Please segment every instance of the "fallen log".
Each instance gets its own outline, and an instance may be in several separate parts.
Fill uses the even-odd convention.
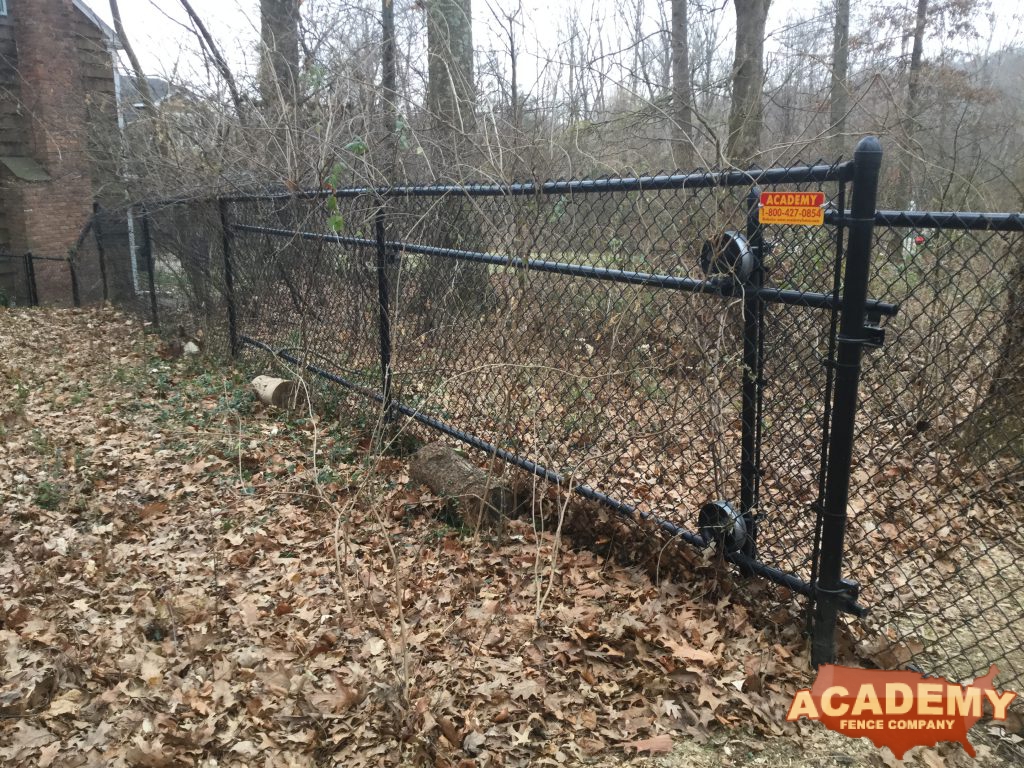
[[[465,524],[476,529],[500,530],[505,519],[518,516],[530,508],[530,490],[512,484],[477,466],[450,446],[443,443],[438,442],[426,445],[413,455],[410,465],[410,476],[414,481],[428,486],[438,496],[458,500],[459,511]]]
[[[262,375],[254,378],[250,384],[259,400],[267,405],[271,405],[281,408],[287,408],[292,405],[296,382],[268,376]]]

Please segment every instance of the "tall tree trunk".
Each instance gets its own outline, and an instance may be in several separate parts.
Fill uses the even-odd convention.
[[[474,109],[475,103],[471,0],[429,0],[427,5],[428,71],[427,107],[431,117],[433,132],[439,144],[437,148],[440,161],[447,164],[459,160],[475,127]]]
[[[457,183],[464,181],[472,162],[475,98],[471,0],[427,0],[428,78],[426,101],[431,123],[432,145],[427,152],[432,159],[435,176]],[[414,308],[419,311],[426,330],[432,334],[444,332],[453,314],[471,309],[481,313],[491,305],[494,293],[487,266],[459,262],[452,259],[437,258],[431,260],[417,276],[417,294]],[[429,216],[436,217],[423,231],[432,232],[432,243],[442,247],[483,251],[480,223],[471,206],[466,205],[455,195],[435,207]]]
[[[690,77],[689,62],[688,0],[671,0],[671,54],[672,88],[673,148],[673,161],[676,169],[691,170],[694,162],[694,154],[692,116],[692,90]]]
[[[265,106],[275,103],[295,105],[298,94],[299,66],[299,29],[301,0],[260,0],[261,22],[261,54],[259,76],[260,93]]]
[[[382,169],[385,185],[394,184],[397,165],[398,140],[397,133],[397,84],[395,20],[393,0],[382,0],[382,45],[381,50],[382,72],[382,103],[385,156]]]
[[[733,0],[737,18],[735,56],[732,72],[732,98],[728,125],[729,131],[727,150],[728,161],[738,166],[746,166],[753,160],[760,148],[760,138],[763,122],[764,44],[767,14],[771,0]]]
[[[515,139],[517,146],[521,140],[522,120],[522,113],[518,81],[518,51],[515,33],[515,18],[510,16],[508,20],[509,55],[510,63],[510,88],[511,116]],[[520,12],[523,6],[519,5]]]
[[[921,75],[923,67],[923,43],[926,29],[929,0],[918,0],[910,65],[909,64],[906,110],[901,122],[902,144],[899,181],[896,186],[898,198],[895,202],[897,207],[908,208],[917,196],[914,157],[917,152],[918,141]]]
[[[846,143],[846,121],[849,108],[848,73],[849,65],[849,24],[850,0],[836,0],[830,91],[830,130],[832,134],[832,147],[833,159],[840,157],[844,151]]]

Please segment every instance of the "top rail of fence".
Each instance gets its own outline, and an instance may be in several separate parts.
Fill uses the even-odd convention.
[[[998,231],[1009,232],[1024,231],[1024,213],[1002,213],[879,210],[875,214],[874,221],[875,225],[896,228],[957,230],[964,231]],[[850,211],[841,212],[835,209],[826,209],[825,214],[825,222],[831,224],[838,223],[844,217],[848,220],[850,216]]]
[[[834,164],[799,165],[787,168],[757,169],[590,179],[563,180],[504,184],[433,185],[403,185],[392,187],[362,187],[311,189],[292,191],[279,190],[215,196],[206,199],[229,203],[300,199],[349,198],[367,195],[379,197],[438,197],[448,195],[480,196],[486,197],[667,190],[852,180],[853,162],[848,161]],[[1009,232],[1024,231],[1024,213],[877,210],[874,219],[875,225],[895,228]],[[204,198],[186,197],[171,197],[138,202],[134,205],[149,209],[200,202]],[[825,223],[832,225],[848,223],[851,212],[828,208],[825,212]]]
[[[646,191],[837,181],[852,180],[853,163],[848,161],[834,164],[800,165],[784,168],[737,170],[596,179],[562,180],[505,184],[427,185],[411,185],[388,187],[360,187],[243,194],[221,196],[220,200],[230,203],[298,199],[342,198],[369,195],[381,197],[439,197],[449,195],[460,195],[472,197],[488,197]]]

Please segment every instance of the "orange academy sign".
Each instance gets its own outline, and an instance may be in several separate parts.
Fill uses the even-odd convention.
[[[780,224],[814,226],[821,226],[824,222],[824,212],[825,196],[824,192],[797,192],[763,192],[760,197],[759,220],[760,224]]]
[[[993,665],[987,674],[965,685],[953,683],[941,677],[927,677],[917,672],[868,670],[834,665],[822,665],[812,688],[797,691],[785,720],[792,722],[804,717],[821,722],[829,729],[851,737],[866,737],[879,747],[887,746],[898,760],[914,746],[933,746],[942,741],[960,742],[968,756],[975,756],[975,751],[966,735],[988,709],[995,721],[1006,721],[1009,706],[1016,696],[1015,692],[997,690],[993,683],[998,670]]]

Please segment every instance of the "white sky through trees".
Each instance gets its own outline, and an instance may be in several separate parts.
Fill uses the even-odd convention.
[[[589,21],[589,33],[599,31],[606,40],[606,53],[619,51],[633,36],[631,26],[637,0],[522,0],[521,54],[520,77],[525,94],[548,63],[561,60],[559,48],[566,36],[566,21],[570,8],[576,7],[581,21]],[[187,19],[177,0],[121,0],[120,6],[126,32],[148,74],[176,75],[175,80],[205,80],[197,43],[187,26]],[[193,4],[236,71],[252,70],[256,62],[256,44],[259,35],[258,0],[193,0]],[[994,23],[983,17],[974,20],[980,34],[978,39],[946,41],[958,48],[977,51],[1024,44],[1024,10],[1018,0],[990,0]],[[796,23],[815,18],[829,27],[833,4],[827,0],[773,0],[768,23],[768,54],[779,50],[785,31]],[[507,46],[490,9],[515,9],[520,0],[474,0],[474,44],[478,51],[494,51],[500,60]],[[733,13],[730,0],[701,0],[700,6],[717,10],[721,23],[718,52],[722,58],[731,58]],[[667,0],[643,0],[643,34],[654,35],[670,16]],[[852,14],[863,16],[869,7],[905,5],[912,12],[917,0],[870,0],[853,4]],[[108,0],[89,0],[94,11],[109,22],[110,16]],[[334,0],[306,0],[307,6],[342,6]],[[399,14],[410,0],[395,0]],[[831,44],[831,32],[818,48],[827,49]],[[692,11],[691,25],[695,24],[700,13]],[[851,33],[860,31],[855,17]]]

